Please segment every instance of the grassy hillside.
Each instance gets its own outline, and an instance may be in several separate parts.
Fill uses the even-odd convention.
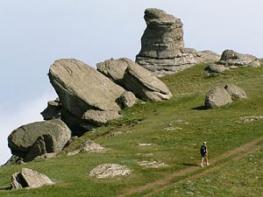
[[[35,196],[39,197],[93,196],[114,196],[137,187],[163,178],[179,170],[200,164],[199,147],[203,141],[207,141],[211,160],[228,151],[263,135],[263,120],[247,123],[242,123],[239,117],[257,115],[263,115],[263,104],[262,100],[263,94],[263,68],[244,68],[229,71],[219,76],[207,78],[203,72],[204,65],[198,65],[180,73],[162,78],[171,90],[174,96],[171,100],[160,103],[141,103],[130,109],[124,110],[122,119],[112,122],[106,126],[97,129],[84,135],[67,148],[67,151],[73,150],[86,140],[91,139],[109,149],[107,153],[83,153],[69,157],[63,154],[56,158],[43,161],[35,161],[27,164],[0,168],[0,186],[9,185],[11,174],[23,167],[31,168],[47,175],[58,184],[33,190],[7,191],[0,191],[0,196],[28,197]],[[209,181],[210,188],[205,185],[206,179],[200,178],[196,184],[198,189],[190,192],[205,192],[207,197],[216,187],[217,192],[221,191],[231,195],[232,189],[223,184],[217,186],[216,178],[218,177],[231,183],[237,180],[242,170],[246,171],[246,176],[240,176],[248,180],[241,183],[250,186],[249,190],[244,189],[239,191],[239,196],[246,195],[248,191],[252,195],[257,196],[259,187],[253,187],[254,175],[258,171],[245,170],[250,168],[250,164],[245,158],[241,163],[237,162],[223,171],[227,175],[231,172],[231,176],[222,177],[220,170],[214,172]],[[219,109],[207,110],[202,109],[205,93],[214,85],[228,83],[233,83],[241,87],[247,92],[249,99],[237,102]],[[88,177],[90,170],[102,163],[115,163],[127,165],[132,171],[132,175],[122,178],[99,180]],[[161,196],[174,196],[175,190],[178,197],[188,195],[181,187],[188,183],[183,181],[174,187],[172,180],[171,187],[156,195]],[[161,161],[166,163],[168,167],[157,169],[144,169],[136,163],[143,160],[152,161]],[[140,196],[151,191],[146,190],[139,194],[133,196]],[[152,146],[139,146],[140,143],[148,143]],[[262,158],[262,153],[257,153],[256,158]],[[262,159],[257,162],[262,162]]]

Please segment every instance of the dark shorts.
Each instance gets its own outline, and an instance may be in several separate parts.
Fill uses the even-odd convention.
[[[202,158],[205,158],[207,156],[206,153],[205,154],[201,154]]]

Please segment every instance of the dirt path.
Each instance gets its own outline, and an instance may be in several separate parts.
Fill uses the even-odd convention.
[[[263,142],[263,137],[254,140],[250,142],[232,150],[228,151],[216,158],[210,161],[211,167],[202,169],[198,166],[194,166],[182,169],[175,172],[163,178],[147,184],[143,186],[141,186],[134,188],[130,188],[126,190],[123,190],[120,195],[117,196],[122,197],[129,196],[131,195],[141,193],[148,190],[151,190],[151,193],[149,193],[145,196],[148,196],[163,190],[164,189],[172,183],[174,183],[180,181],[180,179],[176,181],[176,178],[187,176],[192,174],[195,174],[189,177],[186,178],[192,179],[190,178],[195,179],[205,175],[206,174],[224,165],[224,160],[228,159],[229,158],[236,160],[242,159],[243,157],[252,152],[256,151],[259,147],[258,145]],[[216,166],[214,165],[217,164]]]

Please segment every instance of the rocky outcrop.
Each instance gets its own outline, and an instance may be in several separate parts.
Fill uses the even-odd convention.
[[[8,140],[8,145],[11,150],[12,154],[22,158],[25,162],[33,160],[36,157],[42,155],[46,153],[57,153],[61,151],[69,140],[71,136],[71,132],[64,122],[56,119],[56,120],[45,121],[41,122],[37,122],[22,126],[15,130],[9,135]]]
[[[213,52],[209,51],[205,51],[199,52],[193,49],[186,48],[184,47],[183,30],[183,24],[180,19],[173,16],[161,10],[152,8],[150,9],[146,9],[144,18],[146,22],[147,27],[141,39],[141,49],[140,53],[136,57],[136,62],[146,68],[153,72],[158,76],[162,76],[167,74],[171,74],[183,70],[201,62],[214,62],[219,60],[219,56]]]
[[[62,119],[72,127],[81,125],[84,129],[89,128],[93,125],[98,126],[116,118],[120,117],[119,113],[121,108],[116,101],[118,98],[122,96],[125,91],[123,88],[114,83],[109,79],[91,67],[80,61],[73,59],[62,59],[56,61],[51,67],[49,73],[49,78],[59,97],[62,107]]]
[[[121,176],[127,176],[131,174],[131,170],[127,167],[122,165],[116,164],[103,164],[96,167],[92,170],[91,170],[89,175],[90,177],[94,177],[100,179],[107,178],[111,178]]]
[[[208,76],[216,76],[226,71],[231,69],[243,67],[254,67],[256,68],[262,66],[261,60],[252,55],[246,54],[242,54],[228,49],[224,51],[223,52],[219,61],[215,62],[217,63],[209,64],[205,69],[205,70]]]
[[[41,187],[45,185],[51,185],[55,183],[52,181],[45,175],[27,168],[22,168],[21,172],[18,172],[12,175],[11,180],[11,189],[20,189],[25,188],[29,189],[33,188],[37,188]]]
[[[243,54],[236,52],[232,50],[226,50],[222,53],[220,61],[218,63],[226,66],[227,67],[235,68],[238,67],[257,67],[261,66],[260,60],[256,57],[252,55],[247,54]]]
[[[205,100],[205,106],[208,108],[214,108],[221,107],[225,105],[229,104],[239,99],[246,99],[247,97],[247,96],[244,90],[243,90],[237,86],[232,84],[228,84],[224,86],[218,86],[211,89],[207,94]]]
[[[97,64],[97,69],[106,76],[113,80],[115,82],[123,87],[127,90],[132,92],[139,98],[145,100],[158,101],[170,99],[172,95],[170,91],[164,83],[156,77],[150,72],[131,60],[127,58],[123,58],[115,60],[113,59]]]

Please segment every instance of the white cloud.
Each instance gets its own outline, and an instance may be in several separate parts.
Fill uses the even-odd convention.
[[[25,103],[19,106],[0,106],[0,126],[1,130],[0,135],[1,142],[0,147],[0,164],[4,163],[8,160],[11,155],[10,151],[7,144],[8,144],[7,139],[8,135],[15,129],[24,124],[32,123],[33,122],[42,120],[40,113],[46,106],[48,101],[53,99],[56,98],[55,93],[53,92],[49,92],[44,94],[38,98],[35,99]]]

